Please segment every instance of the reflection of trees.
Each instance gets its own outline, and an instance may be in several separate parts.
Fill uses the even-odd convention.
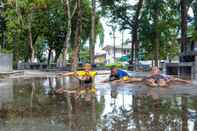
[[[193,110],[195,112],[190,113],[189,116],[190,117],[194,120],[194,130],[196,131],[197,129],[197,118],[196,120],[197,114],[197,97],[196,96],[191,98],[193,100],[191,101],[188,100],[189,106],[189,108]]]
[[[54,80],[46,78],[32,78],[34,79],[16,80],[14,81],[13,90],[13,94],[14,100],[10,103],[6,103],[0,110],[0,120],[7,121],[7,122],[12,121],[19,119],[28,119],[36,122],[36,120],[43,120],[50,125],[51,121],[55,124],[59,125],[60,123],[65,125],[66,130],[70,129],[71,130],[77,130],[84,131],[91,130],[96,130],[96,125],[100,118],[100,116],[103,111],[105,102],[104,97],[100,97],[100,101],[97,101],[96,96],[92,97],[91,101],[77,100],[73,98],[75,97],[69,96],[61,96],[49,95],[45,94],[45,88],[42,81],[47,81],[49,88],[46,90],[56,88],[58,87],[53,87],[54,83],[53,84]],[[56,86],[63,85],[63,80],[56,79]],[[26,121],[20,121],[21,126]]]
[[[86,101],[83,99],[77,99],[77,100],[72,96],[67,95],[66,98],[68,102],[71,102],[67,104],[70,105],[68,113],[67,111],[67,116],[69,116],[65,118],[65,127],[69,127],[69,130],[74,130],[79,131],[77,130],[83,131],[92,130],[96,130],[97,124],[100,118],[100,116],[104,108],[104,100],[101,98],[100,102],[97,101],[96,97],[92,97],[91,101]]]
[[[105,116],[103,121],[105,122],[104,129],[119,130],[125,130],[123,131],[134,129],[138,131],[142,130],[151,131],[161,131],[165,129],[169,129],[173,131],[179,130],[186,131],[188,130],[188,107],[189,109],[188,100],[190,98],[184,97],[174,97],[157,99],[153,99],[150,97],[141,97],[133,96],[133,103],[131,108],[126,110],[122,110],[122,107],[118,108],[118,113],[109,113]],[[176,104],[179,103],[178,105]]]
[[[188,119],[187,114],[188,116],[187,109],[187,105],[188,107],[187,102],[187,98],[186,97],[182,97],[181,100],[181,104],[182,102],[181,106],[182,110],[181,114],[182,120],[182,131],[188,131]]]
[[[50,81],[49,86],[54,86],[54,80],[46,78],[40,79],[34,78],[36,79],[17,80],[14,82],[13,93],[14,100],[10,103],[3,104],[0,113],[0,120],[9,122],[9,120],[13,120],[23,118],[33,119],[36,118],[43,119],[50,124],[49,120],[54,122],[52,124],[58,124],[60,123],[65,125],[66,130],[80,130],[78,131],[96,130],[96,128],[100,128],[108,130],[116,130],[125,131],[134,129],[138,131],[158,131],[166,129],[167,130],[169,129],[173,131],[181,130],[186,131],[188,130],[188,120],[194,120],[194,130],[197,130],[197,120],[196,116],[197,108],[197,97],[188,98],[190,97],[175,96],[167,98],[154,99],[151,97],[133,96],[132,104],[129,108],[125,108],[124,105],[118,106],[117,101],[111,104],[117,104],[110,107],[115,109],[108,113],[104,117],[100,117],[105,107],[105,101],[106,101],[104,96],[99,96],[100,100],[94,97],[88,102],[83,99],[76,99],[71,96],[51,96],[44,93],[43,81],[47,80]],[[63,80],[56,79],[56,86],[63,86]],[[116,96],[116,93],[112,92],[112,96]],[[114,97],[114,99],[120,99],[115,97]],[[190,108],[193,112],[189,111]],[[57,87],[53,87],[53,89]]]

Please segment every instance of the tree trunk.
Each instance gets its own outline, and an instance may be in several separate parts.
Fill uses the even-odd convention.
[[[154,23],[154,36],[155,38],[153,44],[154,42],[154,47],[153,45],[154,49],[154,52],[153,50],[154,54],[154,66],[157,66],[158,68],[159,64],[160,54],[159,49],[160,51],[159,47],[160,49],[160,41],[159,43],[160,39],[160,33],[158,29],[158,20],[159,22],[158,18],[160,14],[159,8],[155,5],[155,7],[154,11],[155,9],[153,18],[154,20],[153,19]]]
[[[72,67],[71,69],[72,71],[76,71],[78,66],[78,56],[80,49],[80,42],[81,44],[80,37],[82,27],[82,23],[81,18],[82,17],[81,10],[80,0],[77,0],[77,5],[78,17],[76,25],[75,36],[75,47],[72,53],[72,64],[71,62]]]
[[[195,29],[197,32],[197,1],[195,1],[194,3],[193,1],[193,6],[192,7],[194,15],[195,23]]]
[[[32,64],[34,60],[35,52],[33,46],[32,34],[31,27],[29,27],[28,30],[28,41],[30,52],[30,61]]]
[[[138,36],[139,20],[140,11],[141,11],[143,4],[143,0],[139,0],[138,4],[137,5],[137,9],[135,15],[133,19],[132,34],[132,47],[133,45],[132,50],[132,58],[131,60],[133,64],[134,57],[135,59],[135,63],[138,63],[138,55],[139,47]],[[135,57],[134,56],[135,53]]]
[[[181,46],[182,53],[183,51],[185,54],[186,49],[187,39],[187,0],[182,0],[180,1],[181,9],[181,44],[182,48]]]
[[[51,57],[52,49],[49,49],[48,58],[47,63],[49,66]]]
[[[14,68],[15,69],[17,69],[17,65],[19,60],[19,49],[17,43],[18,38],[18,34],[15,32],[14,31],[13,38],[13,45],[14,47],[13,54]]]
[[[93,64],[94,64],[94,58],[95,50],[96,34],[95,36],[96,32],[96,0],[92,0],[92,8],[91,23],[91,33],[90,44],[89,48],[90,52],[90,63]]]
[[[64,12],[65,16],[67,19],[67,31],[64,42],[63,51],[63,58],[62,65],[65,66],[66,66],[66,62],[67,52],[67,47],[70,41],[71,31],[71,18],[70,7],[69,0],[64,0]]]
[[[62,65],[65,66],[66,66],[66,65],[67,49],[69,44],[72,31],[72,26],[71,21],[72,23],[72,17],[74,16],[76,9],[77,5],[76,7],[77,3],[75,6],[72,12],[70,6],[70,4],[71,4],[69,0],[64,0],[64,12],[65,16],[67,19],[67,31],[64,42],[63,57]]]
[[[56,49],[55,53],[56,51],[55,60],[54,58],[54,63],[57,63],[57,61],[61,53],[61,51],[57,51]]]
[[[182,114],[181,112],[182,122],[182,131],[188,131],[188,119],[187,114],[188,114],[187,110],[187,106],[188,102],[187,104],[187,98],[186,97],[182,97],[181,100]]]
[[[131,48],[131,56],[129,64],[132,65],[133,65],[134,55],[134,43],[132,41]]]
[[[160,35],[158,31],[156,31],[155,34],[155,44],[154,55],[154,59],[155,63],[154,61],[155,66],[159,67],[160,51],[159,52],[160,48],[160,44],[159,39]]]

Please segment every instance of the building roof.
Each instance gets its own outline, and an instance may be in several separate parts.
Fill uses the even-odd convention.
[[[102,57],[102,56],[106,57],[106,53],[102,53],[104,54],[97,54],[96,53],[95,58],[98,57]]]
[[[106,45],[103,49],[104,50],[111,49],[115,48],[111,45]],[[131,48],[130,45],[123,45],[123,49],[130,49]],[[118,45],[117,46],[116,44],[115,49],[122,49],[122,46]]]

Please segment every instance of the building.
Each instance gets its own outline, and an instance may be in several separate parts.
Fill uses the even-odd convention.
[[[183,46],[181,46],[181,53],[179,57],[179,63],[167,63],[166,66],[166,73],[170,75],[187,76],[189,76],[194,79],[197,78],[197,41],[195,41],[191,38],[193,37],[188,37],[187,40],[187,45]],[[178,39],[179,43],[181,43],[181,41],[182,40]]]
[[[118,60],[123,56],[128,56],[130,52],[130,48],[129,45],[124,45],[124,47],[118,46],[120,45],[115,46],[115,49],[113,46],[109,45],[105,46],[103,49],[106,53],[106,64],[109,64],[117,62],[115,61]],[[115,59],[114,56],[114,50],[115,52]]]
[[[96,54],[95,57],[95,64],[106,64],[106,54],[105,53],[103,54]]]

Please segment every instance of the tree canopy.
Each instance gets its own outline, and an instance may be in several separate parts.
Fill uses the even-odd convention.
[[[7,39],[6,45],[3,50],[9,50],[14,52],[14,58],[15,62],[22,61],[31,61],[32,57],[35,60],[42,62],[47,62],[46,56],[48,53],[48,63],[51,63],[51,58],[52,52],[55,53],[55,58],[53,62],[57,62],[58,58],[62,56],[65,38],[68,34],[68,29],[67,22],[68,24],[68,19],[65,14],[65,1],[59,0],[8,0],[4,1],[4,5],[6,5],[3,10],[1,16],[5,19],[6,23],[6,29],[3,31],[6,37],[6,38],[1,37],[2,40]],[[80,36],[80,42],[82,46],[88,42],[90,38],[91,26],[91,0],[84,0],[80,2],[82,13],[82,32]],[[73,16],[71,20],[72,30],[71,36],[68,47],[69,47],[69,55],[75,47],[74,43],[75,39],[76,21],[78,19],[77,12],[73,12]],[[99,37],[102,45],[104,37],[103,28],[100,19],[100,14],[96,12],[96,33]],[[70,7],[73,11],[76,7],[74,6],[75,0],[69,0],[71,6]]]

